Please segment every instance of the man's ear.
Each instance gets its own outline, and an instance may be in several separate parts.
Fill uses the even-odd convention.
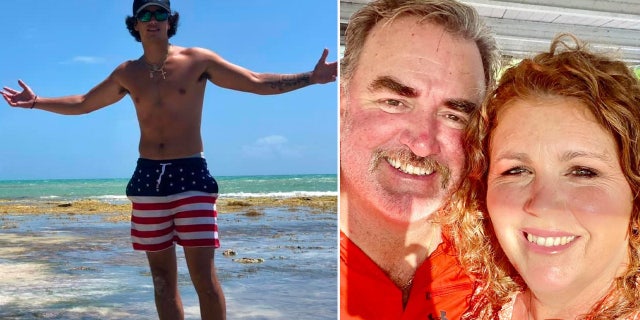
[[[342,119],[347,108],[347,90],[343,84],[341,83],[339,86],[339,115],[340,119]]]

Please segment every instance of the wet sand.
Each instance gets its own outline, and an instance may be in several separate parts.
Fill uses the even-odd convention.
[[[5,283],[0,288],[0,319],[75,319],[92,320],[131,319],[156,319],[151,282],[145,255],[130,249],[129,228],[130,204],[111,204],[98,200],[60,201],[0,200],[0,283]],[[217,253],[216,268],[227,298],[227,311],[230,319],[300,319],[327,320],[336,318],[337,295],[336,196],[288,198],[239,198],[218,200],[219,219],[223,226],[222,249],[236,254]],[[190,281],[182,250],[177,250],[180,288],[187,319],[199,319],[197,296]]]
[[[74,201],[36,201],[27,203],[9,200],[0,200],[0,218],[4,215],[53,214],[83,215],[100,214],[110,214],[106,220],[113,221],[124,221],[130,219],[131,204],[113,204],[98,200],[90,200],[86,199]],[[217,203],[217,210],[219,214],[234,213],[243,213],[249,216],[258,216],[263,215],[265,210],[276,208],[287,208],[292,211],[301,208],[307,208],[312,213],[337,213],[337,196],[321,196],[319,197],[289,197],[285,198],[265,197],[233,198],[218,198]]]

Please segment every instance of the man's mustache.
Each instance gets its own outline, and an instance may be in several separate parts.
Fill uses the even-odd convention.
[[[382,160],[393,159],[403,164],[409,164],[415,167],[424,168],[429,171],[432,171],[440,175],[442,188],[446,189],[449,185],[451,178],[451,173],[449,167],[441,163],[437,160],[431,157],[422,157],[418,156],[408,149],[387,150],[378,149],[374,153],[369,170],[371,174]]]

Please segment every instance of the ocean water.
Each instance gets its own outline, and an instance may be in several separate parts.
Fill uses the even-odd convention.
[[[0,319],[157,319],[153,297],[153,287],[144,253],[132,251],[129,238],[129,222],[107,222],[108,214],[84,215],[8,215],[0,215]],[[335,212],[319,213],[304,209],[275,208],[264,211],[263,215],[253,216],[242,213],[221,213],[219,217],[221,246],[214,257],[217,271],[226,297],[228,319],[337,319],[337,217]],[[97,198],[106,201],[122,201],[126,179],[97,180],[0,181],[0,199],[29,202],[65,199]],[[305,175],[301,176],[218,177],[222,197],[337,195],[336,175]],[[199,319],[198,300],[189,278],[182,250],[178,246],[179,287],[183,301],[186,319]],[[242,264],[232,260],[238,258],[261,258],[264,262],[256,264]],[[221,254],[224,249],[233,249],[238,255],[229,258]]]
[[[59,200],[72,200],[84,198],[97,199],[108,201],[126,201],[125,189],[129,179],[78,179],[76,180],[10,180],[0,181],[0,199],[13,200]],[[286,175],[264,176],[225,176],[215,177],[219,185],[219,192],[221,197],[245,197],[268,196],[278,197],[297,196],[317,196],[330,195],[337,196],[337,175],[317,175]]]

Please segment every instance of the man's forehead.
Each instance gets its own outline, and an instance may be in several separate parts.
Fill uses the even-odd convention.
[[[420,21],[417,17],[411,16],[399,17],[395,19],[378,22],[365,38],[363,49],[363,54],[368,55],[387,55],[393,57],[403,57],[400,59],[412,59],[419,61],[439,64],[442,58],[454,54],[460,54],[461,50],[477,49],[477,45],[472,41],[451,33],[446,30],[441,25],[426,21]]]
[[[430,21],[420,20],[417,16],[404,15],[392,20],[388,19],[378,22],[367,37],[360,55],[358,65],[354,71],[366,87],[370,89],[374,87],[383,88],[380,84],[391,83],[378,81],[382,79],[393,79],[405,88],[394,84],[386,87],[399,88],[404,92],[414,91],[419,93],[440,86],[446,86],[456,97],[479,103],[485,92],[484,71],[479,51],[475,42],[450,34],[441,26]]]
[[[393,36],[400,29],[404,33],[423,30],[440,30],[445,31],[448,35],[458,37],[456,35],[446,31],[442,25],[432,20],[408,14],[404,14],[390,18],[385,18],[377,22],[369,32],[369,36],[372,36],[383,33],[392,33]]]

